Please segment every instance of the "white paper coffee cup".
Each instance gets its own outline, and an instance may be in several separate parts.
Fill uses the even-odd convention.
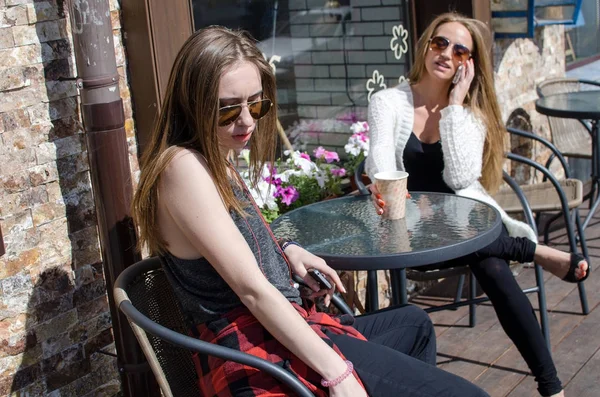
[[[409,174],[404,171],[389,171],[385,172],[381,172],[374,175],[376,185],[385,203],[384,211],[382,217],[386,219],[400,219],[405,217],[407,188],[407,181]]]

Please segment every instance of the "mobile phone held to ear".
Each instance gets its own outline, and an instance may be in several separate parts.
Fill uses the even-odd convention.
[[[308,269],[308,274],[318,283],[321,289],[326,289],[328,290],[332,288],[332,285],[329,281],[326,277],[324,277],[326,276],[316,269],[310,269],[309,271]]]
[[[463,69],[464,69],[464,67],[461,63],[457,69],[452,81],[452,84],[456,84],[460,81]]]

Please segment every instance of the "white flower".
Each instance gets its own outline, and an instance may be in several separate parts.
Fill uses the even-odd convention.
[[[401,25],[394,26],[392,30],[393,36],[390,42],[390,48],[394,53],[395,58],[400,61],[402,55],[408,51],[408,41],[407,43],[408,35],[408,31]]]
[[[302,174],[311,177],[317,167],[315,163],[308,159],[302,157],[299,151],[290,152],[289,150],[284,152],[284,154],[289,156],[285,163],[296,168],[300,168]]]
[[[344,148],[345,152],[353,156],[357,156],[360,154],[361,150],[361,149],[357,144],[351,143],[349,143],[344,146]]]
[[[314,174],[313,176],[316,180],[320,188],[324,188],[325,184],[329,179],[326,172],[325,171],[321,169],[317,169]]]
[[[256,186],[252,185],[248,178],[248,171],[244,171],[240,173],[242,178],[253,198],[259,208],[267,208],[271,210],[275,210],[278,208],[274,195],[276,189],[266,181],[262,180],[259,181]]]
[[[276,210],[278,207],[275,199],[273,195],[275,191],[275,187],[263,180],[258,182],[258,183],[255,189],[251,190],[251,193],[258,206],[261,208],[267,208],[271,210]]]
[[[293,176],[299,176],[306,175],[301,170],[295,169],[288,169],[274,176],[277,178],[281,179],[282,182],[285,183],[289,182],[290,177]]]
[[[353,134],[362,133],[360,132],[365,132],[365,133],[369,131],[368,123],[366,122],[356,122],[351,125],[350,130],[351,130]]]

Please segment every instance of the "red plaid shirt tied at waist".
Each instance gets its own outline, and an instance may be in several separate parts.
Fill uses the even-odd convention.
[[[246,307],[241,307],[226,314],[222,319],[206,324],[198,325],[194,333],[201,340],[235,349],[255,356],[281,366],[292,373],[318,397],[327,397],[330,393],[320,385],[321,376],[309,367],[273,337],[251,313]],[[271,376],[252,367],[210,356],[201,356],[196,354],[192,357],[198,373],[200,390],[206,396],[231,397],[233,388],[237,392],[236,396],[251,397],[282,397],[291,395],[289,389]],[[344,356],[333,342],[326,336],[325,331],[337,334],[343,334],[363,340],[367,339],[350,325],[353,321],[353,317],[349,316],[332,317],[324,313],[317,312],[313,306],[308,310],[294,303],[294,307],[314,331],[344,359]],[[354,371],[354,377],[360,380]]]

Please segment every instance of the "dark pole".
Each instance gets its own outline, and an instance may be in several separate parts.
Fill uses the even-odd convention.
[[[130,206],[132,195],[131,175],[125,134],[123,105],[119,90],[119,76],[117,71],[108,0],[70,0],[69,10],[78,76],[76,80],[81,99],[81,110],[87,141],[88,153],[104,268],[104,273],[111,314],[118,363],[124,396],[160,396],[158,387],[125,317],[114,307],[113,283],[122,270],[140,259],[136,249],[136,233],[131,221]]]

